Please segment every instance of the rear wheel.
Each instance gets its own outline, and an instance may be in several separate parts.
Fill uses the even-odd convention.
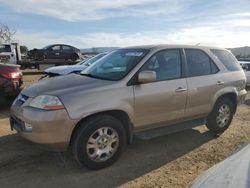
[[[79,163],[84,165],[90,169],[100,169],[109,166],[115,162],[119,157],[124,148],[125,144],[125,131],[120,121],[110,116],[102,115],[89,120],[82,125],[77,131],[74,136],[72,146],[72,151],[75,158]]]
[[[79,58],[77,54],[72,54],[70,57],[71,60],[74,61],[75,61]]]
[[[207,120],[207,124],[206,125],[209,130],[214,133],[217,134],[223,133],[230,125],[233,118],[235,108],[232,102],[229,98],[220,98],[216,103],[213,110],[209,116]]]

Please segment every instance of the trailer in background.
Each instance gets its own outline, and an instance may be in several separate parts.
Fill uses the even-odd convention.
[[[21,54],[20,47],[18,43],[13,42],[11,43],[6,43],[0,44],[0,62],[2,63],[13,64],[17,64],[18,61],[21,61]]]

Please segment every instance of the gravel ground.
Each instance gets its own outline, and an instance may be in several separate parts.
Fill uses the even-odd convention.
[[[250,90],[245,104],[240,106],[230,128],[218,138],[213,137],[204,126],[161,137],[147,141],[136,139],[132,145],[128,146],[120,160],[110,167],[99,171],[90,171],[84,168],[80,168],[74,161],[70,152],[60,153],[49,152],[25,140],[14,132],[10,131],[8,119],[10,102],[0,104],[0,188],[11,187],[11,188],[20,187],[26,188],[33,187],[107,187],[187,187],[194,179],[211,166],[222,160],[244,144],[250,142]],[[30,78],[24,78],[28,81],[33,80]]]

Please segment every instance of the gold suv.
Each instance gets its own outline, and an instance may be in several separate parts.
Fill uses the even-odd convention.
[[[131,143],[134,135],[147,139],[164,134],[170,133],[205,124],[209,130],[216,134],[220,134],[228,128],[236,111],[237,105],[243,102],[247,93],[245,89],[246,79],[244,72],[235,58],[229,51],[220,48],[182,45],[157,45],[153,46],[139,46],[119,49],[110,53],[80,73],[57,77],[40,81],[24,89],[12,105],[10,118],[11,128],[16,130],[30,141],[49,146],[57,150],[65,150],[70,147],[77,161],[92,169],[97,169],[107,167],[117,160],[126,144]]]

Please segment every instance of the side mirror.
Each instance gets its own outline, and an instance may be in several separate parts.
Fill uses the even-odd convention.
[[[154,71],[141,71],[140,73],[139,71],[138,78],[138,83],[148,83],[156,81],[156,72]]]

